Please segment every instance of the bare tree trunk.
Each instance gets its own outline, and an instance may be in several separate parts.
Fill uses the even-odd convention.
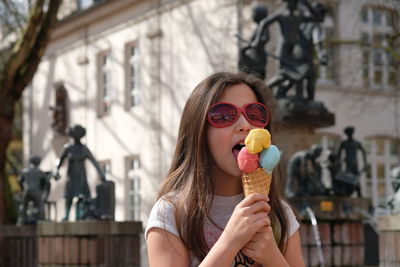
[[[6,216],[7,212],[6,207],[10,208],[6,197],[9,190],[7,190],[8,185],[8,181],[5,175],[6,152],[8,145],[12,138],[12,121],[13,114],[1,114],[0,117],[0,152],[1,150],[0,157],[0,170],[2,170],[0,176],[0,214],[1,212],[0,219],[0,224],[7,223]],[[1,101],[0,99],[0,103],[4,103]],[[0,108],[3,109],[2,105]]]
[[[4,65],[3,71],[0,75],[0,224],[8,223],[6,200],[8,181],[5,172],[6,153],[8,145],[12,139],[12,128],[14,116],[14,110],[16,102],[21,98],[22,93],[26,86],[30,83],[44,53],[51,33],[51,29],[57,21],[57,14],[62,0],[37,0],[33,6],[27,23],[24,32],[15,45],[11,55]]]

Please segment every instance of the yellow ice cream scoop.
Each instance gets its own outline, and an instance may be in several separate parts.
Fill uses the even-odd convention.
[[[271,143],[271,136],[268,130],[264,129],[254,129],[249,132],[249,133],[245,140],[245,144],[249,153],[254,154],[260,153],[263,149],[268,149]]]

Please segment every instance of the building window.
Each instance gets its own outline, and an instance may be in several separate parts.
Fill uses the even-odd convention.
[[[373,201],[374,206],[386,205],[387,197],[391,196],[393,192],[392,184],[394,177],[391,176],[392,169],[399,164],[399,155],[394,151],[398,151],[399,147],[399,140],[393,138],[383,137],[368,138],[363,146],[366,148],[368,164],[366,174],[366,184],[367,188],[366,191],[370,194],[364,197],[371,197]]]
[[[140,95],[141,90],[140,73],[140,51],[137,42],[126,45],[125,49],[126,57],[126,67],[125,71],[126,79],[126,108],[129,109],[140,104],[141,100]]]
[[[399,68],[394,55],[398,52],[398,42],[395,34],[397,14],[393,11],[388,10],[375,7],[368,6],[363,8],[361,13],[362,27],[361,37],[362,51],[362,61],[363,69],[362,73],[364,84],[373,88],[380,89],[389,89],[395,87],[399,84],[399,76],[398,74]]]
[[[390,140],[390,155],[394,156],[398,156],[400,159],[399,151],[400,153],[400,147],[399,142],[397,142],[394,140]]]
[[[98,62],[97,66],[98,66],[97,72],[98,84],[98,115],[101,116],[107,115],[110,113],[112,100],[112,71],[111,67],[112,67],[111,52],[105,52],[100,54],[99,54],[97,58]]]
[[[324,133],[320,133],[316,135],[316,141],[315,143],[319,145],[325,150],[332,150],[336,152],[338,151],[341,139],[340,135]]]
[[[334,40],[336,37],[336,30],[335,32],[336,21],[335,8],[332,6],[328,6],[328,10],[325,16],[324,20],[322,24],[324,46],[326,50],[328,61],[326,65],[319,64],[317,69],[319,82],[333,82],[335,79],[335,73],[336,47],[334,44]]]
[[[111,167],[111,161],[109,160],[102,160],[104,161],[99,161],[99,165],[101,170],[104,174],[106,178],[106,179],[110,179],[111,177],[111,172],[112,174]]]
[[[141,185],[141,166],[140,162],[139,157],[131,157],[126,160],[127,178],[127,195],[128,199],[127,204],[127,213],[128,220],[139,221],[141,220],[141,214],[140,210],[141,202],[141,197],[140,193]]]

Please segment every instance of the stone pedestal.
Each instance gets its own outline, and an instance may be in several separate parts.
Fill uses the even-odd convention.
[[[382,216],[378,218],[379,243],[379,250],[380,266],[400,266],[400,215],[392,215],[388,216]]]
[[[62,266],[140,266],[140,236],[142,233],[142,222],[136,222],[91,221],[81,221],[77,222],[64,222],[60,223],[52,222],[40,222],[34,226],[0,226],[0,266],[24,267],[35,266],[47,267]]]
[[[365,252],[365,248],[364,217],[363,213],[370,205],[370,200],[362,198],[334,197],[296,197],[289,200],[292,205],[298,212],[301,223],[300,231],[302,246],[303,256],[305,260],[306,266],[320,266],[318,254],[318,248],[313,227],[317,228],[319,233],[325,266],[364,266]],[[306,207],[310,207],[316,217],[317,225],[313,226],[310,216],[306,211]]]
[[[310,124],[299,122],[290,122],[280,121],[275,124],[272,143],[277,145],[281,152],[281,157],[280,162],[278,166],[279,172],[278,172],[280,183],[283,189],[286,182],[287,172],[287,166],[289,161],[293,154],[298,151],[305,150],[309,149],[314,142],[314,128]]]
[[[37,227],[38,237],[38,264],[43,267],[59,265],[61,266],[70,265],[89,266],[87,265],[102,266],[140,266],[140,235],[142,231],[142,224],[138,222],[91,221],[80,221],[78,222],[69,222],[57,223],[47,222],[39,223]]]
[[[12,225],[0,225],[0,266],[25,267],[37,267],[37,240],[36,225],[27,225],[19,227]]]
[[[305,213],[305,209],[308,205],[314,213],[317,220],[332,221],[340,221],[338,220],[347,221],[362,221],[369,209],[371,204],[371,200],[366,198],[335,197],[325,196],[319,197],[295,197],[288,200],[291,204],[299,213],[301,220],[309,220],[309,216]]]
[[[283,153],[279,165],[279,174],[282,186],[284,185],[286,180],[287,164],[289,160],[295,152],[309,149],[315,141],[315,129],[334,125],[335,121],[334,114],[330,113],[324,106],[323,103],[315,101],[308,101],[304,99],[299,99],[292,97],[279,99],[277,101],[276,119],[274,123],[273,141]]]

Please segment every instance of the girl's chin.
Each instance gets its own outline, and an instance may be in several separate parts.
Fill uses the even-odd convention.
[[[224,169],[223,172],[228,176],[233,178],[231,179],[240,179],[242,175],[242,172],[240,170],[237,165],[229,169]]]
[[[235,177],[236,178],[241,178],[242,174],[242,173],[238,167],[239,166],[235,166],[230,172],[231,176]]]

